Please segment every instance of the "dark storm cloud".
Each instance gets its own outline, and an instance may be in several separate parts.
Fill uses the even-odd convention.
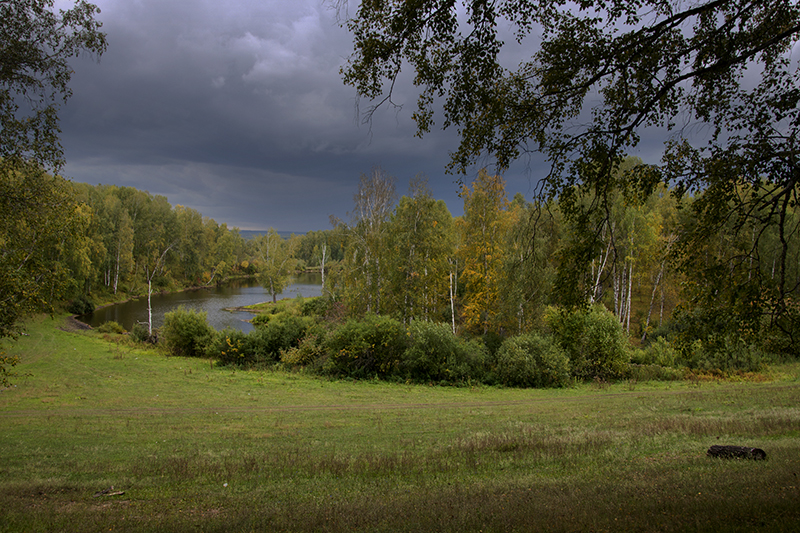
[[[392,100],[405,106],[380,108],[370,126],[360,124],[354,90],[342,84],[339,70],[352,50],[352,39],[321,0],[94,0],[103,11],[99,16],[108,35],[109,49],[98,64],[88,57],[75,61],[74,95],[62,113],[63,141],[68,162],[64,173],[78,181],[132,186],[167,196],[171,203],[189,206],[214,219],[245,229],[274,228],[298,232],[327,228],[330,214],[346,219],[360,175],[377,165],[398,178],[398,193],[406,193],[408,180],[421,173],[427,176],[435,197],[445,200],[454,215],[463,211],[453,176],[444,174],[449,152],[457,149],[456,131],[433,131],[423,139],[415,138],[411,114],[416,102],[409,72],[397,86]],[[519,191],[529,198],[548,169],[538,154],[522,158],[505,175],[509,197]],[[658,163],[668,131],[642,131],[642,142],[634,154],[649,162]],[[531,56],[539,40],[534,36],[503,51],[503,58],[510,69]]]
[[[334,14],[316,0],[298,1],[219,2],[196,0],[163,2],[159,0],[121,1],[98,0],[110,47],[98,65],[88,57],[75,62],[74,95],[62,113],[63,140],[68,162],[64,173],[79,181],[132,186],[167,196],[173,204],[187,205],[220,222],[247,228],[303,231],[328,227],[328,215],[346,216],[360,175],[378,165],[397,177],[401,194],[408,179],[421,172],[429,176],[436,195],[459,209],[452,178],[443,176],[448,153],[457,141],[451,133],[433,135],[423,140],[414,138],[410,112],[387,109],[377,113],[371,128],[358,123],[353,89],[343,85],[338,71],[351,49],[351,36],[336,24]]]

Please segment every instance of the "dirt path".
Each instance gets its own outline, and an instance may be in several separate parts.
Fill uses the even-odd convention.
[[[71,316],[68,316],[64,321],[63,325],[57,328],[63,331],[71,332],[89,330],[94,329],[89,325],[84,323],[77,319],[75,315]]]

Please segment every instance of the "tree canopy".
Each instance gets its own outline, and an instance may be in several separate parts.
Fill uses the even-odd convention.
[[[721,287],[730,309],[753,315],[784,332],[792,345],[800,334],[799,285],[793,273],[792,242],[798,238],[798,223],[792,215],[799,189],[800,69],[791,51],[800,38],[800,7],[795,0],[700,0],[688,3],[675,0],[498,0],[494,1],[416,0],[362,1],[353,16],[343,21],[354,36],[354,51],[342,71],[344,81],[372,102],[367,119],[377,106],[393,104],[393,94],[402,69],[411,67],[419,93],[414,118],[421,136],[438,123],[444,128],[456,128],[462,141],[451,155],[450,171],[463,173],[489,154],[501,173],[519,158],[538,151],[549,161],[540,183],[542,196],[559,199],[564,216],[582,226],[597,213],[611,221],[614,191],[620,190],[633,200],[646,198],[660,182],[671,186],[675,197],[703,193],[691,206],[699,222],[670,250],[685,270],[697,272],[705,287]],[[768,260],[763,248],[772,245],[774,261],[766,291],[752,308],[752,290],[745,294],[722,282],[730,271]],[[722,231],[751,234],[749,249],[710,268],[701,268],[699,243]],[[640,145],[643,135],[655,134],[665,139],[661,162],[646,162],[620,172],[620,164]],[[582,239],[588,253],[575,252],[575,257],[590,256],[599,245],[599,232]],[[777,238],[767,244],[768,228],[777,228]],[[348,1],[336,1],[343,14]],[[705,301],[724,295],[711,291]],[[760,281],[750,274],[754,291]],[[518,64],[504,64],[517,55]]]
[[[83,231],[76,228],[88,225],[86,213],[74,202],[63,179],[54,175],[64,164],[63,150],[59,141],[58,110],[71,94],[68,86],[72,72],[69,59],[82,53],[101,55],[106,49],[105,33],[100,32],[101,23],[93,18],[100,9],[82,0],[78,0],[71,9],[55,11],[53,0],[0,0],[0,296],[0,339],[17,334],[16,322],[21,316],[36,309],[46,308],[53,299],[59,297],[68,283],[63,265],[69,262],[85,263],[88,259],[82,246],[65,246],[65,240],[80,240]],[[7,371],[2,363],[14,363],[0,352],[0,376],[4,382]],[[66,248],[80,249],[84,259],[65,256]]]
[[[616,162],[638,144],[643,127],[658,126],[673,130],[674,145],[691,134],[686,121],[695,120],[711,127],[712,146],[734,148],[733,133],[743,135],[744,117],[754,118],[754,111],[743,108],[745,98],[759,100],[759,111],[771,111],[765,122],[784,122],[783,138],[797,127],[795,109],[798,99],[797,72],[791,73],[788,53],[800,35],[800,8],[792,0],[708,0],[689,4],[673,0],[553,1],[514,0],[484,1],[422,0],[411,2],[397,0],[361,2],[354,17],[345,22],[354,36],[354,51],[343,71],[344,80],[365,97],[388,102],[402,68],[409,64],[415,71],[414,83],[421,88],[415,118],[421,135],[435,124],[435,105],[443,99],[443,127],[458,127],[462,144],[452,155],[452,168],[462,172],[486,152],[495,156],[501,172],[525,151],[541,151],[551,159],[550,185],[562,185],[561,179],[590,181],[607,175],[609,169],[586,164],[601,160]],[[510,69],[501,63],[501,51],[515,47],[502,41],[501,28],[510,28],[519,46],[516,51],[534,48],[536,52]],[[755,142],[766,133],[755,131],[748,140]],[[743,82],[748,75],[755,85]]]
[[[58,110],[71,95],[69,84],[73,70],[69,60],[84,53],[94,54],[99,57],[107,48],[105,34],[100,31],[102,24],[94,18],[100,11],[96,6],[83,0],[78,0],[71,9],[55,11],[53,0],[1,0],[0,5],[0,156],[4,164],[19,164],[23,161],[37,164],[52,172],[58,171],[63,164],[63,150],[59,141]]]

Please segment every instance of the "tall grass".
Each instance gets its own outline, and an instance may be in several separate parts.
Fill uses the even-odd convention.
[[[16,347],[21,359],[14,387],[0,393],[0,531],[623,531],[792,531],[800,521],[800,365],[779,367],[769,381],[630,383],[542,391],[485,387],[457,388],[394,384],[376,381],[332,381],[298,374],[220,369],[203,360],[172,357],[105,340],[100,334],[63,332],[49,319],[34,322]],[[768,452],[768,461],[724,461],[705,457],[707,447],[720,443],[758,446]],[[118,496],[94,495],[113,486]]]

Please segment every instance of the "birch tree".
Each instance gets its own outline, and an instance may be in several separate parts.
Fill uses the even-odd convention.
[[[448,307],[450,263],[455,253],[454,221],[444,202],[435,200],[424,179],[416,179],[412,183],[409,195],[402,197],[388,223],[387,256],[389,267],[387,311],[398,316],[405,324],[414,319],[441,321],[445,318]]]
[[[395,179],[377,166],[368,174],[362,174],[354,200],[354,210],[351,214],[351,222],[347,229],[348,244],[345,253],[344,275],[346,296],[351,310],[357,313],[371,313],[380,314],[382,310],[382,299],[386,290],[387,266],[385,259],[385,253],[387,233],[387,222],[392,212],[396,199]]]
[[[268,291],[274,304],[277,300],[277,296],[290,284],[295,264],[294,249],[297,241],[293,238],[286,240],[274,229],[270,228],[267,234],[258,237],[255,244],[258,257],[258,278],[263,287]]]
[[[461,195],[464,201],[464,217],[460,221],[461,245],[459,254],[463,263],[461,282],[464,287],[462,318],[465,328],[474,333],[484,334],[500,328],[501,293],[506,233],[509,227],[508,207],[509,203],[505,191],[505,181],[500,177],[481,170],[471,189],[465,185],[462,189]]]

